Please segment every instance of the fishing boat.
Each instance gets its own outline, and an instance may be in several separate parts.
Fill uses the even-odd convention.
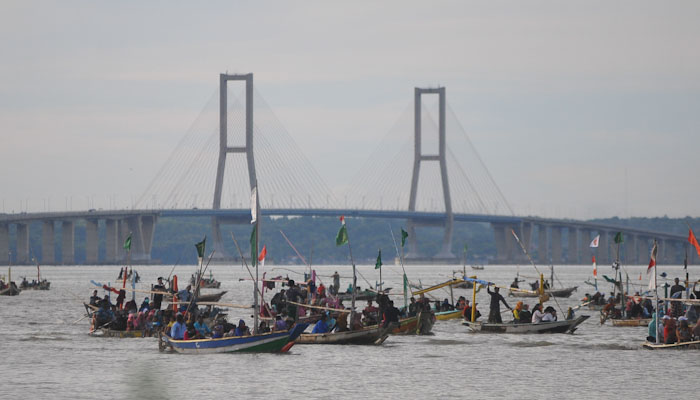
[[[583,315],[571,320],[535,323],[489,323],[477,321],[464,321],[463,325],[467,326],[471,332],[480,333],[511,333],[516,334],[539,333],[573,333],[579,325],[590,317],[587,315]]]
[[[344,344],[367,345],[378,345],[383,343],[388,337],[389,330],[376,325],[358,330],[338,332],[320,333],[316,334],[310,333],[302,333],[296,341],[299,344]]]
[[[197,297],[197,303],[204,302],[212,302],[212,303],[220,301],[223,296],[228,292],[226,291],[221,291],[221,292],[206,294],[199,294]],[[165,294],[164,297],[164,301],[171,302],[173,297],[172,294]]]
[[[651,350],[664,350],[668,349],[685,350],[700,350],[700,340],[695,340],[695,341],[676,343],[668,344],[654,343],[646,341],[642,345],[643,348]]]
[[[457,319],[462,317],[462,310],[456,309],[454,310],[453,310],[437,312],[435,314],[436,319],[442,321],[448,320]]]
[[[220,288],[221,282],[214,279],[212,274],[210,270],[210,275],[209,278],[201,277],[199,287],[203,289],[216,289]],[[190,282],[193,286],[197,284],[197,279],[194,273],[191,277]]]
[[[431,313],[420,312],[417,316],[409,317],[400,319],[398,326],[395,326],[391,331],[392,334],[410,334],[427,335],[431,334],[434,323],[433,317]]]
[[[98,337],[126,338],[140,338],[151,337],[154,335],[147,331],[141,330],[137,330],[125,331],[115,330],[107,328],[100,328],[90,332],[88,335]]]
[[[158,338],[160,351],[170,350],[178,353],[189,354],[225,353],[234,352],[266,352],[275,353],[286,352],[294,345],[295,341],[308,326],[306,323],[296,324],[290,331],[281,331],[245,336],[230,337],[188,340],[176,340],[165,334],[159,334]]]
[[[474,270],[484,270],[484,266],[482,265],[471,265],[471,269]]]
[[[573,286],[575,287],[571,287],[560,289],[545,289],[544,292],[551,296],[561,298],[567,298],[571,296],[573,292],[577,290],[577,286]],[[540,296],[536,293],[519,292],[510,290],[509,295],[513,297],[527,298],[532,297],[536,297]]]
[[[357,301],[365,301],[369,300],[376,301],[376,299],[379,294],[377,291],[367,289],[363,291],[356,294],[354,299]],[[341,293],[336,296],[342,301],[347,301],[352,300],[352,293]],[[387,288],[382,291],[386,294],[391,291],[391,288]]]
[[[620,327],[641,327],[639,326],[647,327],[652,319],[650,318],[645,318],[639,319],[633,318],[635,319],[610,319],[613,326]]]
[[[18,295],[22,291],[17,286],[12,280],[11,272],[11,268],[8,268],[8,283],[3,283],[5,282],[0,281],[0,295],[7,296],[13,296]]]
[[[38,262],[34,259],[36,263],[37,271],[37,280],[32,280],[30,283],[24,276],[19,288],[23,290],[29,289],[34,290],[50,290],[50,282],[45,279],[41,279],[40,272],[40,266]]]

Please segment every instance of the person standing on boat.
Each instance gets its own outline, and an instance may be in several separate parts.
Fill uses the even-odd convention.
[[[499,288],[495,287],[493,292],[490,291],[489,287],[487,287],[487,293],[491,296],[490,307],[489,315],[488,320],[489,323],[502,323],[500,312],[500,301],[505,305],[505,307],[512,311],[512,309],[507,303],[503,297],[499,292]]]
[[[153,296],[153,303],[152,308],[155,310],[160,310],[163,297],[163,294],[155,293]],[[157,284],[153,286],[153,291],[160,292],[164,292],[167,290],[166,289],[163,283],[163,279],[162,277],[158,277],[158,282]]]
[[[389,305],[383,314],[383,321],[382,325],[385,329],[387,327],[392,323],[399,323],[399,318],[400,312],[394,305],[394,301],[389,301]]]
[[[288,281],[289,288],[286,293],[287,301],[287,314],[296,322],[298,319],[298,312],[297,305],[289,303],[290,302],[301,303],[303,296],[293,280]]]
[[[89,304],[95,306],[97,306],[101,299],[100,298],[98,295],[98,291],[96,290],[94,290],[93,294],[90,298]]]
[[[340,276],[338,273],[338,271],[334,271],[336,272],[332,275],[333,281],[333,286],[331,289],[331,294],[335,295],[336,293],[337,295],[340,285]]]

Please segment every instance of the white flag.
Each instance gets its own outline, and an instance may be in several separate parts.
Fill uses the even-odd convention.
[[[590,246],[592,248],[597,248],[599,244],[600,235],[598,235],[591,241]]]
[[[257,219],[257,186],[253,188],[251,195],[251,224],[255,223]]]
[[[656,290],[656,273],[654,273],[654,274],[650,276],[649,287],[648,285],[649,290]]]

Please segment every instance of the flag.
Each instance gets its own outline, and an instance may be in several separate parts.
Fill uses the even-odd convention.
[[[255,223],[257,219],[257,186],[252,189],[251,196],[251,203],[250,207],[251,211],[251,224]]]
[[[592,248],[598,248],[599,244],[600,234],[599,234],[591,241],[590,246]]]
[[[381,255],[381,249],[379,249],[379,251],[375,265],[375,269],[381,269],[382,264]]]
[[[657,244],[656,240],[654,240],[651,252],[649,266],[648,264],[647,274],[649,274],[649,273],[656,264],[657,250],[658,252]]]
[[[255,225],[251,233],[250,241],[251,251],[251,262],[253,266],[257,265],[256,248],[256,235],[257,225]]]
[[[617,244],[624,243],[623,236],[622,232],[617,232],[614,238],[614,242]]]
[[[598,278],[597,277],[597,265],[596,261],[595,256],[592,256],[593,272],[594,277]]]
[[[695,248],[699,256],[700,256],[700,245],[697,240],[692,230],[693,229],[689,229],[689,235],[688,239],[689,243],[693,245]]]
[[[258,258],[258,262],[259,261],[261,266],[264,267],[267,250],[266,252],[266,245],[264,245],[262,249]]]
[[[336,245],[339,246],[343,245],[348,243],[348,236],[344,216],[340,216],[340,220],[342,224],[340,229],[336,237]]]
[[[132,238],[131,232],[128,237],[126,239],[123,245],[123,248],[128,251],[130,251],[131,248]]]
[[[407,232],[402,228],[401,231],[401,242],[402,248],[404,247],[406,239],[409,236]]]
[[[197,251],[199,262],[201,263],[204,257],[205,251],[205,249],[206,235],[203,240],[200,242],[195,244],[196,249]]]
[[[654,274],[650,276],[650,279],[648,287],[649,290],[656,290],[656,273],[654,273]]]

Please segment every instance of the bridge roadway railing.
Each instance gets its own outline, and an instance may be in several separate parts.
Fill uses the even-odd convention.
[[[163,217],[217,217],[240,221],[250,218],[250,209],[155,209],[151,210],[91,210],[85,211],[0,214],[0,263],[10,263],[10,244],[9,225],[16,225],[16,262],[22,264],[30,263],[30,249],[35,248],[29,242],[29,223],[42,222],[42,250],[40,261],[44,264],[73,264],[75,260],[74,234],[76,221],[84,221],[86,228],[86,262],[90,264],[123,262],[126,257],[122,244],[128,235],[132,234],[132,261],[149,263],[157,219]],[[659,242],[659,262],[672,263],[680,262],[687,241],[685,236],[681,235],[583,221],[483,214],[454,214],[454,222],[490,223],[493,227],[496,252],[494,262],[500,264],[522,263],[527,261],[510,231],[514,230],[526,247],[540,264],[588,264],[594,254],[601,265],[612,262],[617,248],[612,246],[615,232],[623,232],[626,241],[621,245],[621,261],[626,264],[648,264],[652,238]],[[317,209],[278,208],[260,210],[263,216],[298,216],[335,217],[380,218],[421,221],[427,224],[441,222],[446,217],[444,213],[399,210]],[[59,263],[54,254],[55,223],[61,224],[61,238],[62,258]],[[105,256],[103,260],[98,260],[99,249],[98,222],[103,221],[105,228]],[[589,243],[595,235],[600,235],[599,248],[591,250]],[[564,234],[567,238],[565,247]]]

